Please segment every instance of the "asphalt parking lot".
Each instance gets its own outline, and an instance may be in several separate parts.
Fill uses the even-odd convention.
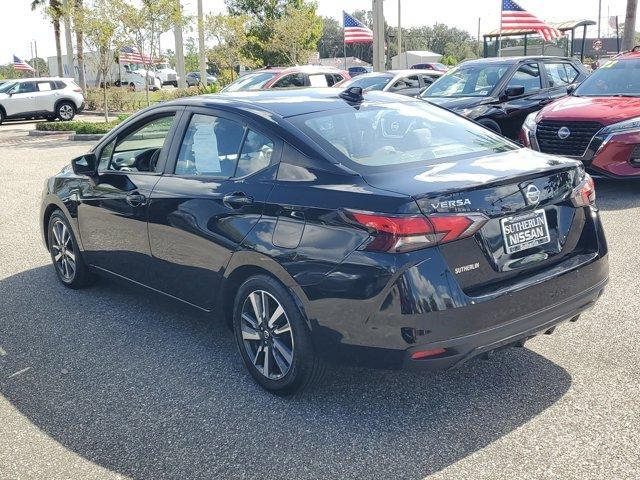
[[[226,328],[207,316],[142,290],[105,280],[84,291],[69,291],[57,282],[37,227],[40,193],[44,180],[91,145],[48,137],[27,137],[28,123],[0,125],[0,387],[0,479],[225,478],[362,479],[463,479],[636,479],[640,477],[640,306],[638,236],[640,221],[640,183],[598,182],[598,200],[610,244],[611,282],[597,306],[576,323],[562,326],[552,335],[533,339],[525,348],[500,351],[489,360],[473,361],[456,371],[428,374],[333,368],[325,384],[297,399],[280,399],[258,389],[246,374]]]

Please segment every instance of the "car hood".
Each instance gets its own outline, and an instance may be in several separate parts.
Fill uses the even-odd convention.
[[[443,159],[432,164],[404,169],[391,175],[387,172],[363,174],[366,182],[375,187],[419,198],[425,196],[478,188],[491,184],[509,184],[515,180],[533,176],[541,176],[548,172],[572,168],[579,164],[575,161],[557,156],[548,155],[528,149],[520,148],[512,151],[460,159]]]
[[[425,96],[427,97],[422,97],[422,99],[434,104],[441,106],[450,110],[457,111],[476,107],[488,103],[490,100],[486,97],[431,97]]]
[[[558,100],[543,108],[536,118],[537,121],[546,120],[587,121],[596,121],[604,125],[610,125],[634,117],[640,116],[640,98],[620,97],[600,97],[568,96]]]

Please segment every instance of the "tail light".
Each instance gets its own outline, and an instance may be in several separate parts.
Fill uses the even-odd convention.
[[[73,88],[73,92],[80,93],[82,93],[82,89],[79,87],[75,88]]]
[[[571,199],[572,204],[576,207],[582,207],[594,205],[596,196],[594,181],[590,175],[585,173],[585,176],[572,192]]]
[[[446,214],[425,216],[421,215],[396,216],[350,211],[346,214],[352,221],[366,228],[371,232],[372,238],[362,249],[369,251],[390,252],[398,253],[411,251],[453,241],[471,236],[480,229],[488,219],[483,214]]]

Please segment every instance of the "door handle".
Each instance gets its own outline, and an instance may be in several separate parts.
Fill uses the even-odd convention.
[[[239,208],[243,206],[249,205],[253,203],[253,198],[241,192],[233,192],[235,193],[228,194],[223,197],[223,204],[231,208]]]
[[[136,207],[144,205],[146,201],[146,196],[138,193],[134,193],[136,194],[130,194],[125,197],[126,202],[131,206]]]

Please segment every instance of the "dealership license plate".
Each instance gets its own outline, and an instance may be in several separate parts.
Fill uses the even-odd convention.
[[[510,254],[518,252],[541,245],[545,244],[550,242],[550,238],[546,215],[544,209],[540,209],[533,212],[523,215],[508,217],[501,220],[501,225],[506,254]]]

